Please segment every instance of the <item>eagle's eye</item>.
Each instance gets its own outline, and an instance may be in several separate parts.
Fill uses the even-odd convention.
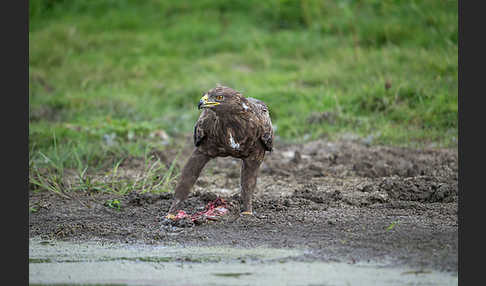
[[[222,99],[223,101],[223,96],[222,95],[218,95],[216,98],[216,99],[221,101]]]

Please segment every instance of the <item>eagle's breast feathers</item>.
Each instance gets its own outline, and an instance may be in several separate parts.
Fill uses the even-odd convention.
[[[231,156],[239,158],[244,158],[256,153],[263,155],[265,151],[272,151],[273,147],[273,130],[268,108],[262,101],[252,98],[246,98],[237,92],[237,98],[233,98],[228,103],[222,102],[218,109],[214,108],[205,108],[200,115],[194,127],[194,145],[203,152],[212,157],[221,156]],[[221,107],[226,103],[225,110]]]

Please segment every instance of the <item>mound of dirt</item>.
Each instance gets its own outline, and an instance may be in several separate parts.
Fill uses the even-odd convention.
[[[433,177],[427,176],[420,176],[416,177],[413,177],[401,179],[402,178],[392,177],[386,178],[376,186],[380,189],[385,190],[389,197],[393,200],[416,201],[427,203],[442,202],[448,203],[457,201],[458,191],[457,182],[445,182]]]
[[[333,191],[319,191],[317,186],[314,182],[310,184],[304,184],[301,188],[294,191],[291,198],[299,198],[308,200],[318,204],[330,204],[336,201],[342,200],[342,196],[341,192],[337,190]]]

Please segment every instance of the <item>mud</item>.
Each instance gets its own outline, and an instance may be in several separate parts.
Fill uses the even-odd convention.
[[[183,208],[189,214],[203,209],[207,202],[221,196],[230,203],[231,212],[219,221],[200,223],[183,223],[174,225],[163,223],[163,218],[171,203],[172,193],[156,194],[141,193],[137,190],[122,196],[100,192],[69,192],[70,198],[65,198],[50,192],[29,192],[29,205],[38,209],[29,216],[29,236],[33,238],[75,241],[102,241],[192,247],[226,246],[247,248],[260,247],[306,249],[306,254],[294,259],[300,261],[342,262],[350,264],[375,261],[397,266],[404,265],[440,271],[458,272],[458,158],[457,149],[415,149],[373,145],[355,140],[344,140],[333,142],[322,140],[299,145],[276,143],[274,152],[267,156],[261,168],[254,200],[255,215],[251,217],[239,217],[239,159],[219,158],[208,163]],[[134,160],[120,164],[120,172],[135,174],[140,162]],[[156,155],[170,165],[178,150],[172,152],[160,152]],[[120,210],[106,206],[105,201],[117,198],[120,202]],[[189,137],[180,158],[186,158],[191,150]]]

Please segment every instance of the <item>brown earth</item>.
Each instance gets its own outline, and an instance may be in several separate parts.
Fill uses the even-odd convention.
[[[39,236],[45,239],[82,240],[101,240],[165,244],[174,243],[186,246],[215,246],[254,247],[259,246],[308,249],[308,254],[298,259],[352,262],[362,261],[381,261],[393,265],[404,264],[416,267],[458,272],[458,149],[415,149],[384,146],[372,146],[356,140],[345,140],[334,142],[322,140],[304,144],[276,144],[274,152],[268,155],[261,169],[254,200],[255,217],[238,217],[240,160],[229,158],[218,158],[209,162],[203,171],[183,209],[190,214],[200,210],[209,202],[220,195],[231,204],[231,212],[219,221],[196,224],[187,221],[173,225],[164,223],[163,218],[171,203],[172,193],[156,194],[133,192],[123,196],[97,192],[70,192],[70,198],[63,198],[51,192],[29,192],[29,204],[37,209],[29,218],[29,237]],[[121,210],[106,207],[105,201],[116,198],[121,201]],[[139,165],[135,159],[120,166],[127,174]],[[169,164],[175,156],[176,151],[155,154]],[[187,158],[191,148],[188,140],[181,158]]]

